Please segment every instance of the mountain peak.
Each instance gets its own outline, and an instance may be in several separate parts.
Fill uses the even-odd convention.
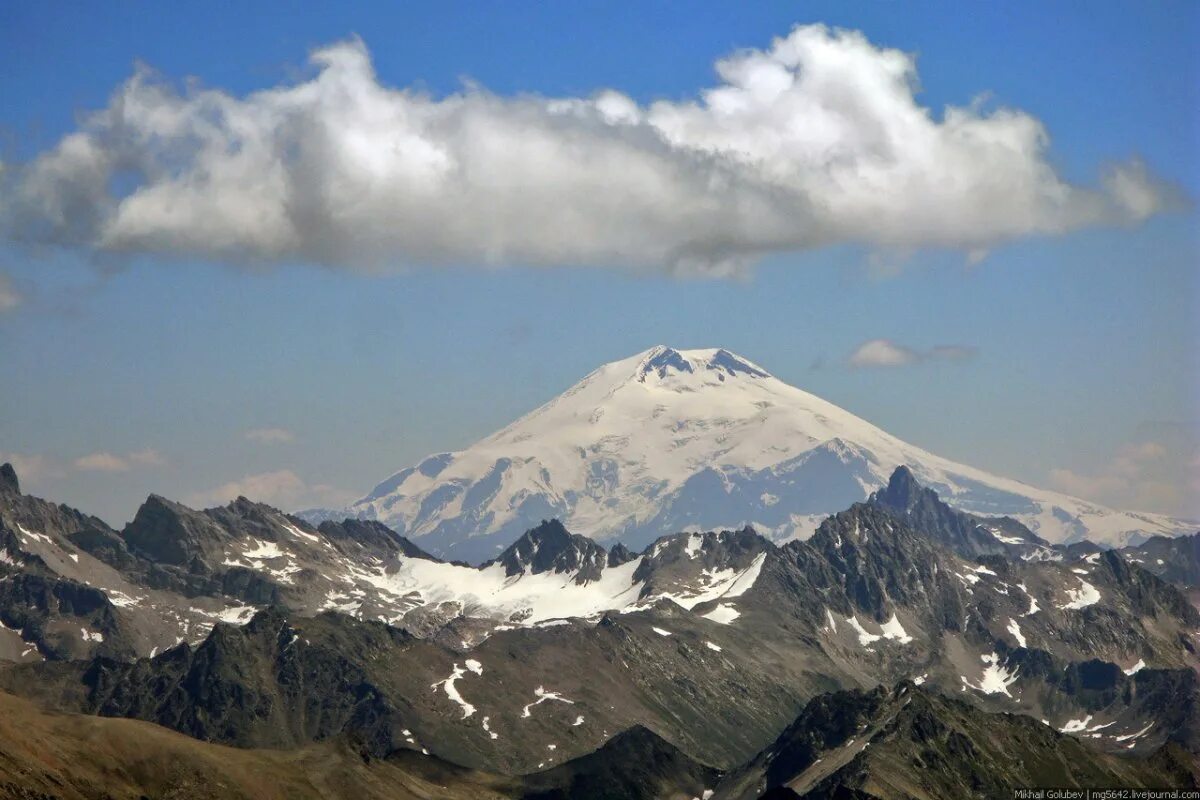
[[[0,493],[20,494],[19,481],[15,470],[12,464],[6,462],[0,466]]]
[[[607,545],[618,539],[638,550],[661,536],[687,529],[710,530],[749,523],[773,540],[806,536],[825,515],[867,498],[871,491],[887,483],[897,465],[908,465],[891,482],[902,512],[928,503],[928,495],[913,485],[913,477],[949,498],[959,510],[1030,521],[1045,540],[1061,541],[1094,531],[1097,540],[1121,544],[1135,532],[1158,533],[1192,532],[1182,522],[1152,515],[1119,512],[1009,480],[945,459],[901,440],[847,410],[776,377],[727,348],[683,349],[660,345],[597,367],[559,394],[499,430],[455,453],[434,455],[395,473],[344,512],[306,516],[311,520],[352,517],[376,519],[439,557],[476,562],[492,559],[524,532],[553,517]]]
[[[729,377],[769,378],[770,374],[748,360],[724,348],[679,350],[663,345],[658,345],[642,353],[634,378],[643,384],[652,379],[665,380],[674,375],[700,375],[715,374],[719,382]]]
[[[926,489],[917,480],[908,466],[901,464],[892,472],[887,486],[877,491],[875,495],[876,502],[887,507],[902,511],[908,510],[919,500]]]
[[[577,571],[579,581],[597,580],[608,559],[608,554],[605,549],[586,537],[571,533],[555,518],[527,531],[495,560],[504,566],[507,576],[519,575],[527,570],[533,574],[552,571],[558,573]]]
[[[893,472],[887,485],[868,497],[867,504],[887,511],[962,556],[972,558],[989,555],[1001,555],[1027,557],[1046,550],[1047,543],[1017,521],[1006,518],[980,517],[954,509],[942,500],[936,491],[920,484],[908,466],[900,465]]]

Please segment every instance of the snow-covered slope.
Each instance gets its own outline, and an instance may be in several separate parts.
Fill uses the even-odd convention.
[[[571,529],[602,541],[620,540],[636,548],[672,531],[753,526],[777,540],[808,535],[822,517],[863,498],[883,484],[896,465],[908,464],[918,479],[964,511],[1016,517],[1050,542],[1070,542],[1084,538],[1119,546],[1144,535],[1189,532],[1189,524],[1158,515],[1123,512],[1000,477],[937,456],[897,438],[845,410],[779,380],[751,362],[724,349],[680,350],[659,346],[629,358],[603,365],[557,398],[461,452],[436,454],[390,477],[345,512],[352,516],[380,520],[437,555],[474,561],[488,559],[540,520],[557,517]]]

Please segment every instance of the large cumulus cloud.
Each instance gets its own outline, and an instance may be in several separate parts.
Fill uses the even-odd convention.
[[[138,69],[103,108],[33,161],[4,170],[0,217],[8,238],[101,252],[199,257],[248,264],[297,260],[365,270],[438,263],[604,265],[687,274],[733,274],[766,254],[854,241],[875,248],[949,247],[975,253],[1014,238],[1143,220],[1163,208],[1167,194],[1138,162],[1112,165],[1090,186],[1070,185],[1047,162],[1048,135],[1039,120],[1018,110],[952,106],[936,113],[918,103],[915,57],[870,43],[861,33],[801,26],[766,49],[739,52],[715,63],[720,83],[689,101],[640,104],[614,89],[583,97],[500,96],[474,86],[445,97],[380,84],[362,41],[344,41],[313,52],[313,78],[239,97],[214,89],[177,90],[145,69]]]

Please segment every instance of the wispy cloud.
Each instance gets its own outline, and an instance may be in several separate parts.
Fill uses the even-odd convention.
[[[977,352],[976,347],[960,345],[939,345],[924,351],[920,351],[889,339],[881,338],[868,340],[859,345],[847,358],[847,365],[858,368],[895,367],[909,365],[927,361],[954,361],[972,358]]]
[[[309,484],[294,472],[287,469],[248,475],[207,490],[185,496],[185,503],[195,507],[208,507],[224,504],[241,496],[289,511],[318,506],[329,507],[342,507],[357,498],[356,493],[324,484]]]
[[[77,470],[104,472],[126,472],[136,466],[164,466],[166,462],[165,458],[154,449],[144,449],[128,453],[122,456],[105,451],[96,452],[76,458],[72,463]]]
[[[297,260],[370,271],[411,264],[456,263],[617,266],[687,275],[737,274],[765,255],[851,241],[903,253],[928,246],[960,249],[972,259],[1005,240],[1145,219],[1168,206],[1174,193],[1137,161],[1111,165],[1091,187],[1068,183],[1046,158],[1049,138],[1040,120],[1020,110],[975,104],[936,112],[917,101],[918,74],[914,55],[874,44],[861,33],[807,24],[761,49],[742,50],[715,62],[719,82],[689,100],[640,104],[616,89],[578,97],[500,96],[473,84],[445,98],[380,84],[363,41],[343,41],[312,52],[313,78],[241,96],[189,84],[182,93],[143,67],[113,93],[112,102],[27,165],[8,165],[0,192],[0,222],[13,240],[77,247],[98,253],[201,257],[251,265]]]
[[[295,436],[293,432],[285,428],[273,427],[268,428],[258,428],[249,430],[245,432],[244,437],[248,440],[265,444],[272,444],[289,443],[295,441]]]
[[[1122,446],[1107,460],[1084,472],[1063,467],[1050,470],[1049,479],[1053,487],[1068,494],[1110,505],[1179,514],[1194,518],[1200,514],[1200,458],[1195,441],[1178,425],[1183,434],[1180,438],[1169,441],[1141,440]]]

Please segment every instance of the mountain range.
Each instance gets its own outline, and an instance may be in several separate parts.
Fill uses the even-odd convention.
[[[749,527],[670,533],[637,548],[585,538],[557,519],[540,520],[483,565],[443,561],[377,520],[307,521],[248,499],[201,511],[152,495],[121,531],[86,513],[24,494],[11,465],[0,467],[0,700],[20,723],[0,723],[0,755],[0,776],[0,796],[33,786],[47,796],[181,796],[580,797],[999,797],[1024,784],[1194,786],[1200,746],[1200,613],[1190,600],[1200,559],[1196,536],[1113,549],[1048,541],[1012,517],[973,515],[947,503],[908,466],[896,467],[879,488],[823,520],[809,538],[778,542]],[[129,741],[145,737],[182,764],[176,772],[148,768]],[[26,727],[54,742],[36,759],[18,740]],[[204,772],[222,759],[216,745],[237,747],[218,785]]]
[[[959,510],[1014,518],[1052,544],[1089,540],[1109,546],[1135,545],[1149,536],[1194,533],[1198,524],[1157,514],[1122,511],[1032,486],[943,458],[891,435],[847,411],[780,380],[747,359],[723,349],[680,350],[659,346],[633,356],[601,366],[556,398],[464,450],[434,454],[392,475],[347,509],[311,509],[299,515],[313,522],[350,517],[380,521],[438,556],[477,563],[488,560],[542,519],[554,518],[600,542],[621,542],[638,551],[659,537],[684,530],[711,530],[749,526],[776,542],[809,536],[824,517],[868,496],[902,463]]]

